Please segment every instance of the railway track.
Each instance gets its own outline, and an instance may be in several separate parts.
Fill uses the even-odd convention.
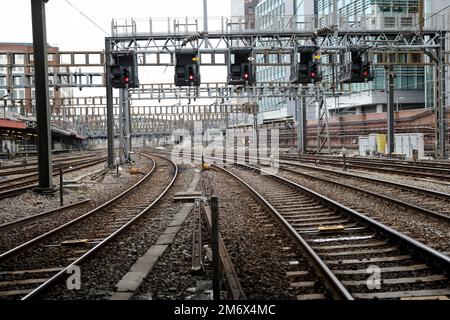
[[[450,295],[450,283],[448,276],[450,269],[450,258],[362,214],[284,178],[277,176],[261,176],[261,169],[241,165],[228,170],[218,167],[237,179],[253,192],[275,215],[294,239],[301,245],[319,273],[334,291],[336,299],[447,299]],[[308,284],[298,282],[299,286]]]
[[[450,167],[443,165],[438,166],[426,165],[422,165],[422,162],[418,162],[416,165],[412,164],[404,164],[387,160],[374,160],[368,159],[346,158],[347,168],[360,169],[368,171],[374,171],[382,173],[386,173],[430,179],[430,178],[442,181],[450,182]],[[298,156],[292,156],[280,155],[280,159],[285,160],[298,161],[302,163],[306,162],[332,166],[343,167],[343,159],[340,157],[336,159],[329,157],[312,157],[302,156],[299,160]]]
[[[293,161],[279,160],[280,168],[286,172],[298,175],[314,180],[318,180],[326,183],[330,183],[339,187],[354,191],[361,192],[404,208],[409,209],[446,222],[450,222],[450,194],[417,187],[401,183],[398,183],[377,178],[366,177],[346,172],[341,172],[317,166],[313,166]],[[236,160],[249,160],[238,156]],[[221,160],[218,158],[211,158],[211,160]]]
[[[113,199],[75,219],[0,255],[0,299],[30,299],[37,296],[58,281],[62,280],[72,268],[79,266],[96,252],[129,227],[156,205],[172,186],[178,174],[178,167],[170,160],[161,156],[142,154],[146,157],[153,160],[153,167],[139,182]],[[153,188],[160,183],[162,191],[156,198],[148,199],[144,190]]]
[[[0,181],[0,200],[3,199],[14,196],[37,186],[36,183],[38,180],[38,173],[29,173],[18,177],[12,178],[6,180]],[[68,173],[93,166],[102,163],[106,161],[106,157],[97,157],[95,158],[65,163],[65,166],[70,166],[71,168],[64,169],[62,173]],[[53,170],[53,176],[57,176],[59,174],[59,170],[55,167]]]
[[[30,173],[37,172],[38,167],[37,166],[37,162],[33,161],[34,162],[24,164],[20,164],[0,167],[0,177],[4,177],[14,175],[20,175]],[[66,165],[77,162],[77,160],[85,160],[91,158],[95,158],[99,156],[99,153],[87,153],[75,156],[71,156],[61,157],[53,159],[53,166]]]
[[[285,163],[280,166],[280,169],[286,172],[302,176],[313,180],[317,180],[332,184],[342,188],[364,193],[388,202],[441,220],[446,222],[450,222],[450,194],[425,189],[409,185],[398,183],[376,178],[365,177],[358,175],[317,167],[294,163]]]
[[[417,187],[401,183],[398,183],[377,178],[366,177],[346,172],[340,172],[330,169],[304,164],[294,161],[279,160],[280,169],[290,173],[300,175],[307,178],[333,184],[340,187],[363,193],[402,207],[436,218],[445,222],[450,222],[450,194]],[[222,160],[218,158],[211,158],[211,160]],[[238,157],[236,160],[247,160]]]

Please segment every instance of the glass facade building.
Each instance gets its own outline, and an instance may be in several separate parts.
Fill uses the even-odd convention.
[[[337,4],[339,20],[348,22],[355,21],[361,21],[361,19],[371,19],[381,26],[388,26],[395,23],[399,18],[402,27],[414,26],[418,10],[419,0],[338,0]],[[423,108],[425,105],[425,86],[426,88],[425,68],[420,66],[394,66],[394,72],[396,76],[395,81],[396,96],[395,98],[396,104],[398,109]],[[370,82],[357,84],[344,85],[344,88],[349,89],[353,92],[366,92],[372,96],[372,99],[364,99],[364,103],[359,106],[357,102],[350,105],[345,103],[338,106],[334,105],[334,109],[331,113],[340,113],[340,108],[344,109],[349,113],[382,112],[386,104],[384,97],[387,95],[381,92],[387,88],[387,79],[385,70],[383,66],[377,66],[374,69],[375,80]],[[328,26],[332,20],[333,13],[333,1],[325,0],[315,0],[315,15],[317,15],[317,28]],[[332,81],[330,69],[324,68],[324,81]]]

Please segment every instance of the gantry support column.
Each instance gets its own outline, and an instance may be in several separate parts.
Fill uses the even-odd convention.
[[[446,120],[444,94],[444,80],[445,78],[443,74],[445,70],[444,69],[444,62],[443,52],[445,49],[445,40],[442,34],[441,36],[440,47],[436,49],[435,72],[434,96],[435,114],[436,123],[435,124],[435,133],[436,153],[435,155],[436,159],[447,159],[446,144]]]
[[[38,171],[39,177],[38,182],[38,186],[35,191],[45,193],[51,193],[55,191],[53,184],[52,173],[52,161],[50,117],[50,113],[49,106],[48,62],[46,29],[45,0],[31,0],[33,39],[34,58],[35,80],[36,108],[38,156]]]
[[[295,99],[295,106],[297,117],[298,126],[297,129],[297,146],[299,154],[300,155],[305,154],[307,149],[306,146],[307,142],[306,137],[306,101],[305,97],[303,97],[303,92],[301,92],[302,96]]]
[[[105,75],[106,97],[107,125],[108,154],[108,166],[113,169],[115,160],[114,155],[114,115],[113,96],[113,92],[111,80],[111,72],[110,68],[111,62],[111,43],[109,39],[105,39],[105,62],[106,66]]]
[[[387,113],[387,153],[389,157],[395,152],[394,129],[394,76],[395,78],[394,72],[394,68],[392,64],[388,64],[390,65],[385,69],[387,70],[386,75],[388,79],[388,90]]]

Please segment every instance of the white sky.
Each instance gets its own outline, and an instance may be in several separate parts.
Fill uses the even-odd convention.
[[[203,13],[203,0],[79,0],[68,0],[75,6],[109,33],[112,18],[186,17],[201,17]],[[51,0],[46,4],[47,24],[47,33],[48,43],[59,46],[61,50],[104,50],[104,33],[84,17],[64,0]],[[2,17],[0,21],[0,42],[32,42],[32,33],[30,0],[4,0],[2,4]],[[211,17],[230,16],[230,0],[208,0],[208,12]]]
[[[116,18],[138,18],[203,17],[203,0],[72,0],[68,0],[72,4],[107,32],[111,33],[111,19]],[[104,50],[104,39],[106,34],[82,15],[64,0],[49,0],[46,6],[47,40],[50,45],[58,46],[63,51],[99,51]],[[32,42],[31,0],[2,0],[2,17],[0,21],[0,42]],[[173,68],[151,67],[144,70],[140,68],[140,84],[152,82],[161,83],[173,83]],[[208,16],[213,17],[230,16],[230,0],[208,0]],[[226,69],[222,67],[202,67],[202,82],[215,81],[226,81]],[[96,89],[88,89],[79,94],[95,95],[96,92],[103,92]]]

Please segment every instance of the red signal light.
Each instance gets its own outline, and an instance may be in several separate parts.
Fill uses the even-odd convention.
[[[129,77],[128,76],[124,76],[123,80],[125,84],[129,84]]]
[[[316,71],[315,73],[314,71],[310,73],[310,76],[314,78],[315,78],[317,74],[316,75]]]
[[[369,73],[368,71],[364,71],[363,74],[364,77],[366,77],[370,74]]]
[[[191,73],[189,76],[189,80],[192,81],[194,81],[194,77]]]
[[[244,73],[244,79],[247,80],[249,79],[249,74],[248,73]]]

